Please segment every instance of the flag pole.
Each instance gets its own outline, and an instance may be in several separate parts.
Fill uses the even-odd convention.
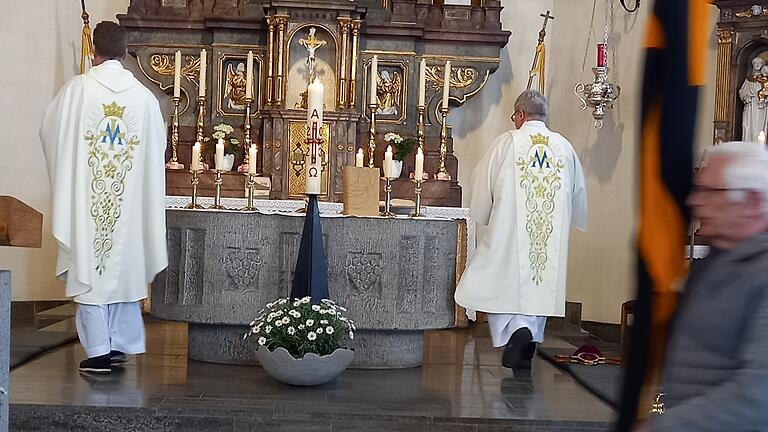
[[[80,64],[80,73],[82,74],[86,73],[91,61],[93,57],[93,50],[91,34],[91,29],[89,23],[89,15],[86,10],[85,0],[81,0],[81,17],[83,22],[82,39],[82,44]]]

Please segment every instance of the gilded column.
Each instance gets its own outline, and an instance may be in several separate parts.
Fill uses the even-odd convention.
[[[274,102],[275,91],[274,93],[274,40],[275,18],[272,16],[267,16],[268,32],[267,65],[267,104],[270,105]]]
[[[728,121],[729,104],[730,88],[729,90],[730,78],[730,68],[732,53],[732,47],[733,31],[730,29],[722,29],[718,31],[718,45],[716,81],[715,104],[715,121]]]
[[[356,94],[357,80],[356,80],[358,60],[358,52],[360,28],[362,21],[360,20],[353,20],[350,24],[352,32],[352,39],[350,73],[350,78],[348,95],[347,99],[348,107],[353,108],[356,101]]]
[[[348,46],[349,28],[351,20],[350,18],[340,17],[338,19],[341,35],[341,59],[339,79],[337,88],[339,88],[337,105],[341,108],[346,107],[347,95],[347,68]]]
[[[275,104],[276,102],[280,107],[283,101],[284,77],[284,66],[286,62],[284,58],[285,32],[287,23],[288,15],[276,15],[278,33],[276,42],[278,45],[277,52],[278,50],[277,63],[276,83],[275,96]]]

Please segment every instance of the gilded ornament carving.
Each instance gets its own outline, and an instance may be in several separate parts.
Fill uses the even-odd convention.
[[[733,35],[733,31],[729,29],[721,29],[723,30],[718,30],[718,43],[721,44],[731,44],[732,42]]]
[[[150,66],[154,71],[163,76],[174,76],[175,71],[174,54],[154,54],[150,56]],[[181,76],[188,81],[198,85],[198,81],[200,65],[200,58],[197,56],[186,55],[184,58],[184,63],[181,70]]]
[[[465,88],[471,85],[476,79],[478,75],[477,70],[471,67],[452,67],[451,70],[450,81],[450,85],[452,88],[459,89]],[[443,86],[443,74],[444,66],[426,66],[426,80],[434,90],[441,90]]]
[[[763,6],[759,5],[752,5],[751,8],[744,11],[738,12],[735,15],[740,18],[750,18],[762,16],[768,16],[768,8],[764,8]]]

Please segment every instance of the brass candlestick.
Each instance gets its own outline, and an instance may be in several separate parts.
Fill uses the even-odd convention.
[[[208,170],[209,168],[208,164],[203,161],[204,147],[204,129],[205,107],[205,96],[198,96],[197,100],[198,108],[198,113],[196,129],[196,142],[200,144],[200,166],[202,170]]]
[[[390,209],[391,194],[392,188],[391,182],[394,178],[385,177],[385,207],[384,211],[379,213],[380,216],[387,217],[394,217],[395,215]]]
[[[424,140],[425,118],[425,113],[426,107],[421,105],[417,107],[418,111],[418,127],[417,131],[418,145],[424,153]]]
[[[440,111],[441,115],[442,124],[441,128],[440,141],[439,169],[435,176],[436,180],[451,180],[451,177],[446,168],[445,164],[447,152],[447,120],[448,108],[441,107]]]
[[[208,208],[211,209],[225,209],[225,207],[220,204],[221,200],[221,188],[223,181],[222,176],[223,170],[217,168],[216,171],[215,187],[215,191],[214,204]]]
[[[240,209],[240,211],[257,211],[253,204],[254,198],[254,191],[256,183],[255,178],[255,174],[249,173],[248,172],[247,177],[248,177],[246,185],[248,189],[247,204],[246,206]]]
[[[180,97],[173,97],[174,105],[174,110],[172,122],[172,132],[171,136],[172,146],[172,156],[170,161],[166,164],[166,168],[173,169],[184,169],[184,165],[178,162],[179,127],[179,111]]]
[[[416,204],[415,211],[409,215],[413,218],[420,217],[426,216],[421,212],[421,199],[422,187],[423,179],[414,179],[415,185]]]
[[[244,147],[243,145],[244,152],[244,156],[242,164],[238,168],[238,172],[248,172],[249,168],[249,164],[251,163],[250,158],[249,152],[251,144],[251,106],[253,99],[251,98],[245,98],[245,118],[243,127],[244,133]],[[253,163],[257,163],[254,160]]]
[[[378,106],[377,102],[369,104],[370,114],[370,122],[369,145],[369,168],[374,168],[374,155],[376,146],[375,139],[376,113]]]
[[[199,170],[189,170],[192,174],[192,178],[191,182],[192,186],[192,194],[191,199],[192,199],[191,203],[184,207],[190,209],[203,209],[203,207],[197,203],[197,191],[200,180],[198,175]]]

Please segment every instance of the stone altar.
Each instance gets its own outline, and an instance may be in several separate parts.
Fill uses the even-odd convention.
[[[325,215],[323,221],[331,298],[349,309],[349,317],[356,322],[358,329],[354,343],[356,353],[353,368],[397,368],[420,366],[423,360],[423,330],[453,327],[455,320],[453,295],[456,285],[457,251],[463,240],[458,233],[466,233],[465,221],[447,219],[365,218]],[[194,211],[169,208],[167,215],[169,267],[154,280],[152,287],[151,312],[159,318],[189,322],[189,357],[197,360],[227,363],[256,364],[254,341],[242,339],[248,324],[266,303],[289,294],[303,223],[302,214],[272,214],[219,211]]]

